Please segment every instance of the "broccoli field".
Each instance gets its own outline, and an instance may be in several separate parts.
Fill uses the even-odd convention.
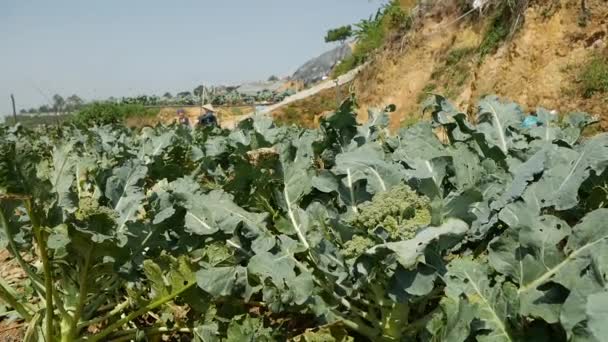
[[[590,136],[584,132],[596,119],[580,112],[560,117],[540,108],[536,112],[538,124],[528,129],[521,125],[527,115],[519,105],[489,95],[479,102],[475,116],[462,113],[437,94],[424,104],[428,119],[392,134],[388,129],[391,107],[371,113],[367,122],[357,124],[354,99],[348,100],[316,130],[275,125],[270,117],[256,116],[240,123],[234,130],[211,128],[192,130],[177,126],[129,129],[118,125],[82,128],[67,125],[29,130],[20,126],[0,127],[0,249],[8,250],[28,277],[20,284],[0,279],[0,316],[24,322],[24,341],[297,341],[301,342],[338,341],[607,341],[608,332],[608,208],[608,133]]]

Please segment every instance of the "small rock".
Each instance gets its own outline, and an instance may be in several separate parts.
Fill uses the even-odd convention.
[[[603,39],[598,39],[592,43],[591,48],[596,49],[603,49],[606,45]]]

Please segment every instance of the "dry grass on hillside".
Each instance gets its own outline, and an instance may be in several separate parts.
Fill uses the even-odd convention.
[[[318,127],[320,117],[334,111],[337,107],[338,100],[336,87],[322,91],[311,97],[291,103],[276,110],[271,113],[278,123],[287,125],[296,124],[304,127],[311,128]],[[348,95],[348,90],[351,84],[350,83],[340,86],[340,98],[343,99]]]
[[[498,49],[480,59],[480,48],[488,34],[493,17],[490,13],[481,19],[476,14],[452,26],[447,26],[461,13],[446,5],[438,12],[433,12],[420,20],[416,30],[388,45],[360,75],[355,82],[355,88],[360,106],[360,117],[364,120],[368,107],[377,107],[392,103],[397,104],[397,112],[392,121],[394,128],[420,115],[420,103],[428,91],[446,95],[463,109],[467,109],[483,95],[494,93],[520,103],[530,109],[543,106],[563,112],[580,110],[595,114],[604,114],[608,106],[606,93],[597,92],[586,98],[583,93],[581,75],[582,71],[593,57],[604,54],[607,38],[608,7],[604,0],[588,0],[589,16],[581,23],[580,0],[553,0],[548,1],[531,1],[531,6],[525,13],[525,20],[521,28],[514,36],[502,43]],[[608,129],[608,115],[603,128]]]

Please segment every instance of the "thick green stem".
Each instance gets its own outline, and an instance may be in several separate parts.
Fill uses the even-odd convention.
[[[391,307],[388,309],[383,310],[381,325],[383,338],[388,341],[399,341],[402,336],[402,332],[407,326],[408,319],[409,313],[409,307],[407,303],[393,303]]]
[[[151,327],[153,328],[143,329],[145,336],[149,337],[165,333],[173,333],[177,332],[182,333],[192,333],[192,330],[189,328],[181,328],[155,327]],[[124,342],[133,340],[138,332],[142,330],[134,329],[130,329],[119,332],[119,336],[112,337],[108,342]]]
[[[118,305],[113,309],[105,315],[89,320],[84,322],[78,323],[78,325],[77,329],[79,330],[85,327],[99,323],[105,321],[109,319],[113,316],[122,313],[122,311],[128,307],[130,302],[128,300]]]
[[[122,282],[118,280],[118,277],[114,277],[114,282],[111,286],[107,287],[108,286],[103,285],[99,288],[107,288],[104,294],[98,295],[98,297],[91,303],[85,308],[83,316],[84,319],[90,319],[96,312],[100,308],[102,304],[106,302],[108,298],[108,294],[114,294],[115,290],[119,288]]]
[[[0,299],[7,303],[19,313],[21,317],[27,321],[31,320],[32,316],[30,312],[25,306],[21,304],[15,296],[15,291],[0,277]]]
[[[125,317],[107,327],[102,331],[94,336],[87,340],[91,342],[96,342],[104,339],[118,328],[136,318],[150,311],[155,309],[177,297],[195,285],[197,283],[193,281],[188,284],[179,290],[166,296],[160,298],[147,304],[147,305],[136,311],[132,312]]]
[[[42,286],[42,281],[35,273],[30,266],[25,261],[22,257],[17,246],[15,242],[14,237],[9,227],[8,222],[4,213],[4,209],[0,208],[0,226],[4,232],[6,236],[9,243],[8,248],[11,253],[17,262],[20,266],[25,272],[31,280],[34,287],[42,298],[44,298],[44,290]]]
[[[69,332],[70,339],[74,339],[78,332],[78,323],[81,319],[85,304],[88,292],[88,287],[87,285],[90,266],[92,255],[93,255],[94,247],[90,247],[87,251],[83,265],[80,271],[79,284],[79,295],[77,306],[71,321]]]
[[[375,329],[366,324],[360,320],[356,318],[350,319],[346,319],[342,318],[342,323],[348,328],[366,337],[372,341],[376,341],[379,336],[379,332]]]
[[[53,314],[54,310],[53,305],[53,283],[51,267],[47,252],[46,241],[42,229],[39,224],[37,216],[33,208],[31,200],[27,199],[25,202],[27,211],[31,221],[36,241],[39,251],[39,256],[42,261],[44,273],[45,299],[45,337],[48,342],[54,339],[53,319]]]

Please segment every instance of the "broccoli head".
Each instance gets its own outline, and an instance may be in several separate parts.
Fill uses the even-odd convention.
[[[423,227],[428,226],[431,222],[431,206],[430,201],[427,197],[419,195],[406,184],[396,186],[385,192],[376,194],[371,201],[364,203],[359,206],[359,212],[353,219],[351,223],[355,226],[366,231],[370,234],[375,235],[380,235],[382,238],[390,240],[404,240],[413,238],[418,230]]]
[[[75,213],[76,219],[80,221],[86,221],[94,217],[104,217],[110,220],[116,218],[116,213],[110,208],[100,205],[96,199],[89,197],[83,197],[79,199],[78,208]]]
[[[348,259],[352,258],[356,258],[363,254],[367,250],[377,244],[377,243],[367,236],[356,235],[350,240],[344,243],[344,249],[342,249],[342,255]]]

